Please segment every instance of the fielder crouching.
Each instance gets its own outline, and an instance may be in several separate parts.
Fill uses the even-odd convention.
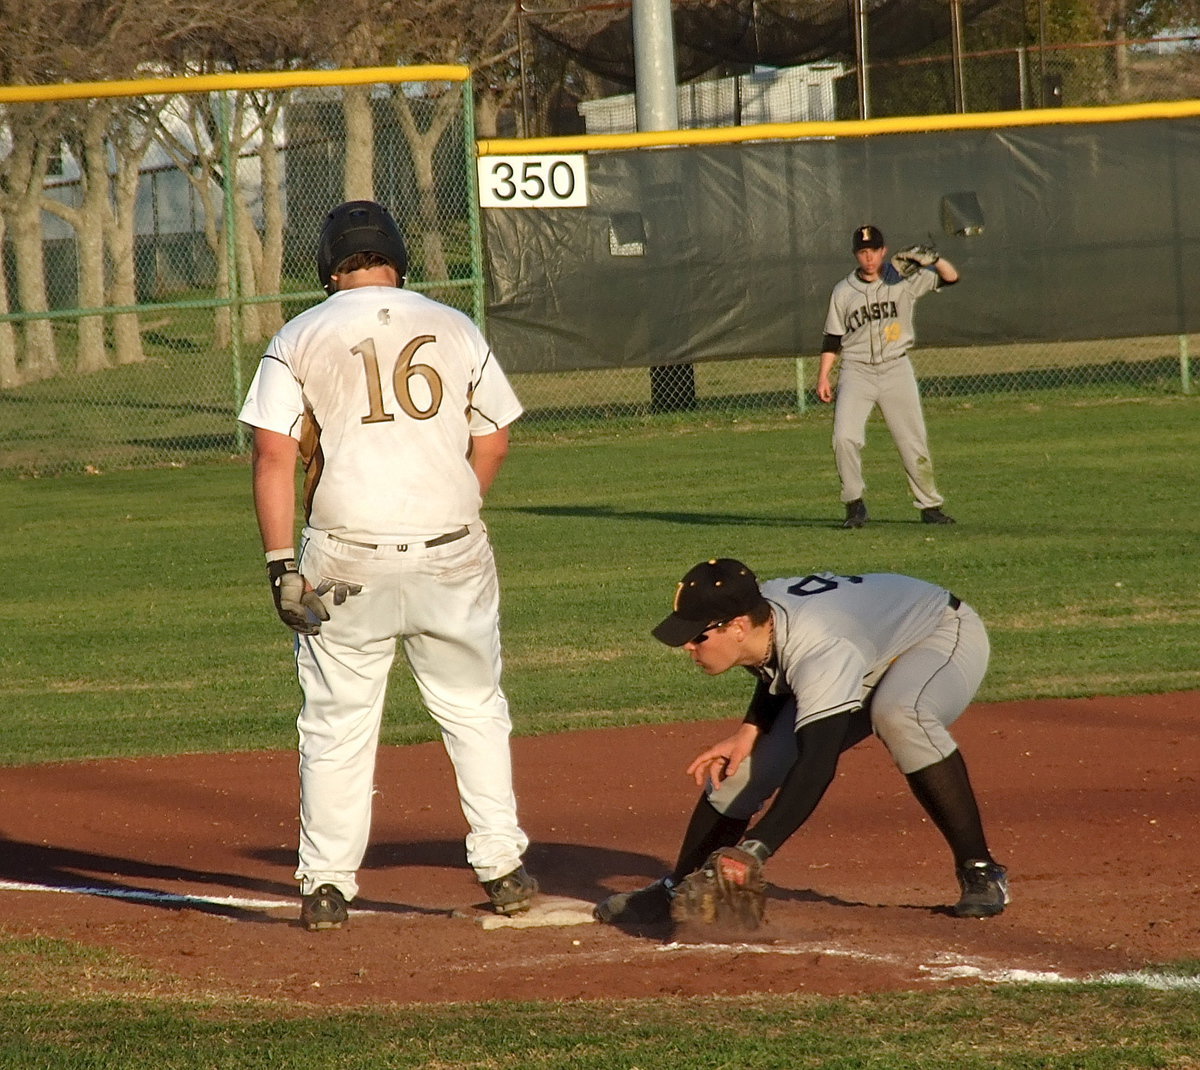
[[[1006,872],[991,855],[963,758],[948,730],[974,697],[986,670],[990,643],[976,611],[944,588],[913,577],[887,573],[844,575],[824,572],[767,581],[760,587],[754,573],[738,560],[716,559],[695,565],[678,584],[672,613],[652,631],[667,646],[683,648],[704,673],[715,676],[741,665],[757,679],[743,724],[730,736],[700,753],[687,769],[705,791],[696,805],[671,874],[638,891],[613,895],[596,906],[596,919],[613,924],[646,924],[668,919],[711,921],[725,909],[727,919],[752,928],[761,917],[761,867],[810,816],[833,779],[841,752],[876,733],[952,851],[961,894],[952,911],[958,916],[982,918],[1000,914],[1009,901]],[[777,789],[777,796],[751,829],[749,822]],[[745,905],[757,895],[758,908]]]

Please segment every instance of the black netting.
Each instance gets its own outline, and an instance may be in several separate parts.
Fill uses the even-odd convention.
[[[856,48],[846,0],[802,0],[790,3],[779,0],[698,0],[672,4],[678,80],[688,81],[722,64],[798,65],[832,57],[853,57]],[[634,84],[634,61],[630,7],[606,8],[523,16],[532,30],[587,70],[625,86]],[[869,49],[873,59],[881,60],[913,54],[946,37],[950,26],[946,0],[867,0],[864,6],[870,23]],[[962,0],[963,22],[972,21],[1002,0]]]

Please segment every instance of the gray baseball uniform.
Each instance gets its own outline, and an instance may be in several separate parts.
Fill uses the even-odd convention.
[[[905,279],[891,264],[885,264],[878,280],[866,282],[854,271],[834,286],[824,327],[825,335],[840,338],[841,349],[832,445],[845,503],[865,497],[861,458],[867,421],[872,409],[878,404],[900,455],[916,508],[937,508],[945,502],[935,485],[919,391],[913,367],[907,355],[914,342],[914,307],[918,298],[940,287],[938,272],[924,267]]]
[[[617,893],[597,905],[595,915],[602,923],[647,922],[668,917],[705,920],[745,907],[755,916],[753,874],[809,819],[835,778],[840,755],[874,732],[884,741],[914,795],[951,850],[961,894],[951,911],[959,917],[991,917],[1002,912],[1010,900],[1006,871],[992,856],[964,760],[948,730],[972,699],[986,671],[990,644],[979,616],[945,588],[909,576],[887,573],[840,575],[829,571],[759,583],[749,566],[733,558],[712,558],[691,568],[677,584],[670,614],[651,630],[657,640],[686,651],[697,666],[711,676],[742,666],[758,680],[741,726],[695,758],[687,771],[706,786],[688,821],[673,871],[635,893]],[[860,240],[877,237],[877,228],[864,227]]]
[[[869,709],[872,729],[888,749],[901,772],[909,774],[944,760],[957,749],[948,729],[967,707],[983,679],[989,656],[988,636],[977,613],[943,588],[910,576],[886,573],[845,576],[825,572],[764,582],[760,588],[771,607],[775,631],[775,659],[759,672],[772,694],[787,697],[782,710],[737,771],[709,793],[710,804],[729,817],[750,818],[778,786],[797,760],[796,730],[820,719],[864,707]]]

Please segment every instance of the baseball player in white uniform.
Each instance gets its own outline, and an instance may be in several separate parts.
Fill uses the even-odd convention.
[[[952,264],[929,247],[914,247],[896,255],[914,254],[910,274],[904,275],[889,261],[883,232],[871,224],[856,228],[851,242],[858,267],[833,287],[828,309],[817,383],[817,396],[827,404],[835,398],[831,375],[840,353],[841,363],[837,387],[832,446],[846,512],[844,528],[860,528],[868,522],[861,457],[869,414],[878,405],[900,455],[914,503],[924,524],[951,524],[955,520],[940,509],[945,500],[936,488],[917,380],[908,353],[914,343],[914,306],[921,296],[957,282],[960,276]]]
[[[609,897],[595,908],[599,921],[636,924],[666,919],[675,887],[720,848],[737,845],[763,863],[809,818],[834,777],[840,753],[874,733],[883,741],[914,794],[951,848],[961,893],[952,911],[961,917],[986,917],[1001,913],[1009,900],[1006,873],[990,854],[966,767],[949,729],[974,697],[986,671],[990,642],[976,611],[944,588],[903,574],[841,575],[825,572],[768,581],[760,586],[750,568],[734,559],[715,559],[695,565],[678,584],[673,610],[652,632],[665,645],[683,648],[702,671],[714,676],[741,665],[757,680],[745,719],[733,735],[702,752],[687,770],[705,790],[692,814],[673,873],[646,888]],[[774,800],[750,830],[750,820],[777,790]]]
[[[501,680],[497,574],[479,507],[508,450],[508,426],[523,410],[484,338],[465,314],[402,288],[408,259],[400,231],[387,211],[374,202],[354,200],[328,214],[317,251],[318,273],[330,297],[287,323],[267,347],[238,418],[254,428],[253,475],[255,505],[277,611],[296,633],[295,656],[304,701],[298,718],[301,792],[299,862],[302,925],[311,930],[340,928],[359,889],[357,873],[367,846],[372,809],[374,766],[388,674],[399,642],[424,703],[439,724],[469,828],[466,855],[496,912],[511,913],[528,908],[538,886],[521,862],[528,840],[518,823],[509,748],[510,718]],[[300,554],[294,551],[295,474],[298,457],[306,469]]]

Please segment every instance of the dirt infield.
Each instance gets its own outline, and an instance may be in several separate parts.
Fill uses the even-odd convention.
[[[381,750],[374,832],[350,926],[341,931],[308,935],[295,924],[295,754],[202,755],[0,769],[0,889],[5,933],[61,937],[119,950],[202,991],[350,1005],[486,999],[577,999],[779,991],[843,994],[1046,973],[1075,978],[1200,956],[1200,886],[1190,846],[1196,823],[1200,694],[976,705],[955,729],[983,804],[994,852],[1009,866],[1014,902],[1004,916],[984,921],[955,919],[945,908],[958,893],[945,849],[876,740],[845,755],[837,781],[812,819],[766,868],[772,886],[766,925],[752,945],[677,941],[668,928],[637,935],[598,925],[484,930],[480,892],[463,860],[463,823],[445,753],[435,744]],[[528,860],[548,893],[588,900],[645,883],[669,867],[696,793],[681,769],[727,726],[711,723],[594,731],[513,741],[523,822],[534,842]]]

